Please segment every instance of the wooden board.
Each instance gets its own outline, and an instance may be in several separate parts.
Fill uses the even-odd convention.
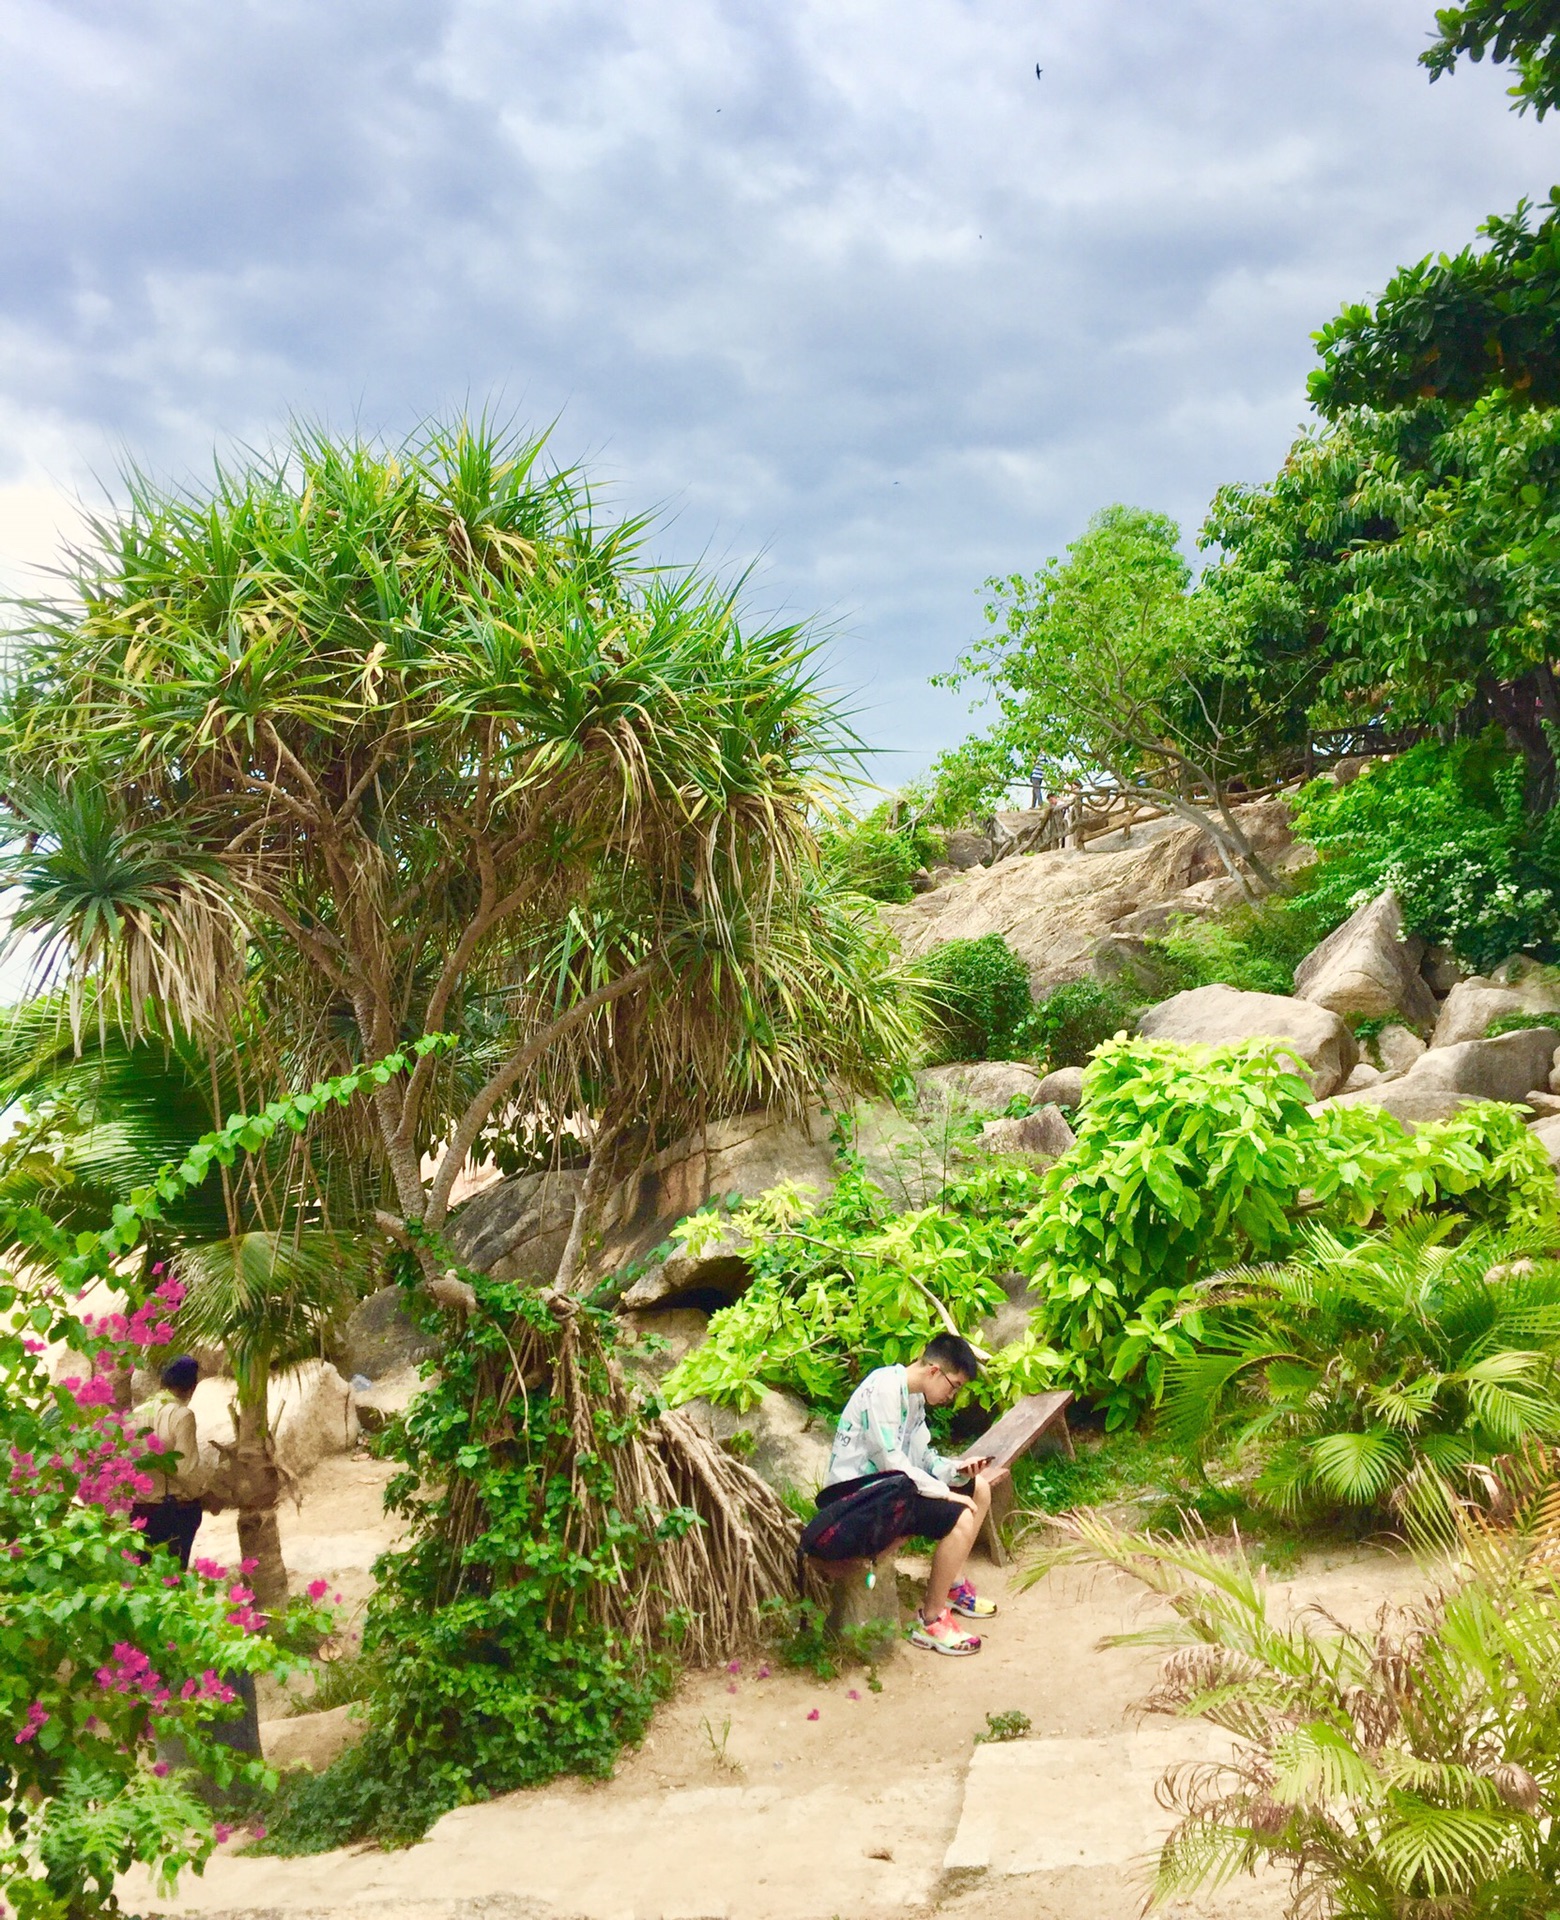
[[[1074,1397],[1069,1390],[1024,1397],[1005,1413],[980,1437],[961,1448],[959,1457],[969,1460],[987,1457],[997,1466],[1010,1466],[1051,1426],[1060,1422],[1065,1437],[1065,1410]]]

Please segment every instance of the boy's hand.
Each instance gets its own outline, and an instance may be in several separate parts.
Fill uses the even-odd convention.
[[[990,1487],[994,1486],[1009,1478],[1009,1467],[992,1464],[988,1462],[981,1467],[975,1477],[982,1483]]]
[[[972,1456],[958,1463],[956,1471],[962,1478],[976,1478],[982,1469],[989,1465],[990,1456]]]

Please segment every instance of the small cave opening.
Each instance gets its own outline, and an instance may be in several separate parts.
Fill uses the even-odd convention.
[[[701,1263],[693,1280],[687,1285],[659,1300],[651,1312],[661,1312],[682,1308],[695,1309],[709,1315],[730,1305],[748,1289],[752,1277],[748,1262],[739,1256],[729,1255],[710,1259]]]

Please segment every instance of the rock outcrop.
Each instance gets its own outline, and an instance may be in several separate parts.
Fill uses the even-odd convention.
[[[1084,1068],[1075,1066],[1056,1068],[1042,1079],[1035,1096],[1036,1102],[1056,1105],[1071,1111],[1082,1105]]]
[[[1120,850],[1100,853],[1059,850],[1002,858],[989,868],[973,870],[903,906],[886,906],[880,910],[908,957],[917,957],[948,941],[1000,933],[1028,967],[1032,990],[1038,994],[1062,982],[1094,975],[1098,943],[1145,909],[1178,902],[1186,912],[1208,912],[1209,903],[1186,897],[1188,887],[1225,874],[1212,840],[1195,825],[1169,827]],[[1287,805],[1277,799],[1251,803],[1237,810],[1237,818],[1264,859],[1281,862],[1292,846]]]
[[[1140,1031],[1149,1038],[1218,1045],[1256,1038],[1271,1038],[1289,1043],[1317,1099],[1327,1098],[1341,1088],[1358,1061],[1358,1049],[1353,1034],[1338,1015],[1311,1002],[1274,995],[1244,992],[1224,985],[1211,985],[1180,993],[1148,1010],[1141,1019]]]
[[[1020,1062],[1002,1061],[955,1062],[922,1070],[916,1076],[918,1104],[924,1113],[937,1113],[955,1104],[969,1112],[1001,1114],[1019,1096],[1032,1102],[1040,1098],[1041,1078],[1032,1068]]]
[[[405,1292],[393,1284],[379,1289],[356,1304],[347,1320],[341,1342],[340,1357],[343,1372],[349,1378],[363,1376],[375,1384],[437,1353],[439,1342],[416,1325],[407,1312]]]
[[[556,1273],[573,1219],[576,1198],[585,1176],[582,1169],[524,1173],[489,1187],[449,1216],[447,1238],[465,1264],[496,1279],[545,1282]]]
[[[1447,1046],[1432,1047],[1416,1062],[1401,1084],[1438,1087],[1473,1098],[1519,1103],[1531,1089],[1546,1088],[1553,1056],[1560,1039],[1560,1030],[1549,1027],[1519,1030],[1488,1039],[1470,1040]]]
[[[1377,1036],[1374,1045],[1375,1056],[1384,1074],[1401,1074],[1409,1071],[1426,1050],[1426,1042],[1417,1034],[1396,1022],[1383,1028]]]
[[[832,1425],[813,1413],[797,1395],[770,1388],[752,1410],[741,1412],[703,1400],[690,1401],[682,1408],[713,1438],[736,1453],[776,1491],[795,1490],[812,1495],[824,1480],[833,1438]]]
[[[1553,971],[1519,958],[1504,963],[1494,976],[1471,976],[1453,985],[1441,1007],[1430,1044],[1434,1049],[1484,1037],[1495,1020],[1508,1016],[1560,1014],[1560,979]]]
[[[1060,1157],[1075,1144],[1075,1136],[1058,1106],[1048,1104],[1023,1117],[993,1119],[984,1125],[979,1143],[983,1150],[993,1153],[1017,1155],[1047,1163]]]
[[[1359,909],[1303,959],[1294,974],[1295,995],[1346,1017],[1353,1015],[1377,1018],[1390,1014],[1400,1015],[1410,1027],[1430,1028],[1437,1016],[1436,1000],[1417,969],[1423,956],[1423,942],[1404,940],[1400,905],[1390,888]]]
[[[1341,1093],[1324,1104],[1331,1106],[1370,1105],[1390,1114],[1411,1131],[1418,1125],[1449,1118],[1469,1102],[1469,1097],[1443,1087],[1430,1084],[1416,1084],[1416,1076],[1411,1073],[1396,1078],[1384,1079],[1369,1087]]]

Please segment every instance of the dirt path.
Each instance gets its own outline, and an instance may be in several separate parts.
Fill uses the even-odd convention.
[[[1153,1798],[1162,1766],[1204,1752],[1208,1731],[1195,1724],[1139,1721],[1133,1710],[1158,1669],[1153,1649],[1099,1650],[1099,1637],[1143,1623],[1142,1602],[1110,1578],[1062,1574],[1024,1592],[993,1569],[980,1571],[1002,1608],[977,1659],[950,1660],[903,1650],[884,1666],[878,1693],[859,1671],[830,1683],[748,1661],[737,1674],[691,1674],[610,1783],[562,1783],[452,1812],[420,1846],[391,1855],[364,1848],[294,1861],[247,1856],[227,1847],[170,1902],[133,1880],[122,1891],[129,1910],[292,1920],[366,1913],[416,1920],[535,1920],[577,1915],[599,1920],[855,1920],[936,1910],[974,1920],[1122,1920],[1142,1903],[1142,1859],[1166,1823]],[[284,1516],[284,1552],[295,1578],[331,1577],[349,1603],[367,1596],[371,1558],[391,1537],[376,1505],[386,1472],[363,1457],[325,1464],[306,1484],[302,1514]],[[1320,1601],[1346,1619],[1367,1620],[1382,1600],[1414,1590],[1413,1568],[1383,1555],[1343,1554],[1308,1567],[1290,1589],[1294,1605]],[[1269,1920],[1281,1911],[1280,1889],[1243,1883],[1216,1898],[1171,1910],[1222,1920]],[[975,1746],[989,1713],[1027,1713],[1033,1732],[1020,1743]],[[220,1522],[209,1523],[196,1550],[231,1555],[234,1546]]]

